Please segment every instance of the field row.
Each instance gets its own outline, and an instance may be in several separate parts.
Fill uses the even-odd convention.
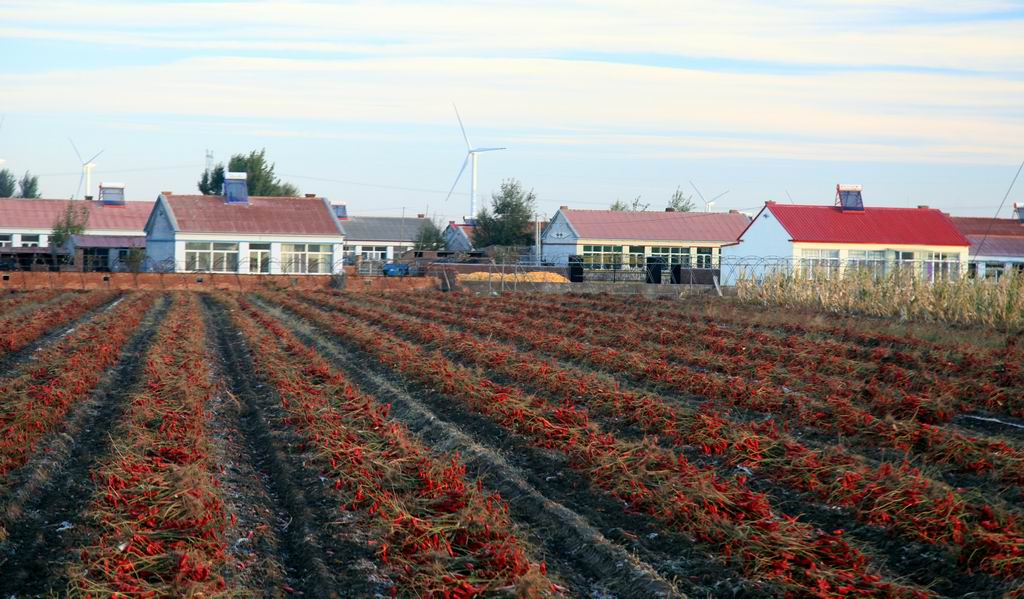
[[[36,292],[0,297],[0,331],[15,331],[0,358],[8,370],[0,379],[0,592],[9,595],[142,596],[278,595],[451,597],[650,596],[999,597],[1017,593],[1024,582],[1024,442],[1014,431],[1024,388],[1015,347],[996,349],[894,336],[872,327],[799,325],[733,310],[719,317],[678,304],[606,297],[476,296],[426,293],[381,295],[265,290],[248,294]]]

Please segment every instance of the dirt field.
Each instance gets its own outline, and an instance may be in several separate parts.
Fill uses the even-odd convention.
[[[725,301],[693,303],[598,296],[465,295],[422,292],[380,294],[266,290],[248,292],[134,292],[41,290],[0,295],[0,596],[14,596],[535,597],[999,597],[1024,595],[1024,353],[1016,337],[986,331],[765,312]]]

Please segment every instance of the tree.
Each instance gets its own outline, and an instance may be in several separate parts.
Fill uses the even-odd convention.
[[[38,176],[31,175],[27,170],[18,183],[19,189],[19,197],[24,198],[38,198],[42,196],[39,192]]]
[[[15,177],[12,172],[7,169],[2,169],[0,172],[0,197],[7,198],[15,196],[17,182]]]
[[[677,190],[672,195],[667,206],[673,209],[677,212],[692,212],[695,206],[692,199],[692,196],[687,196],[682,192],[681,187],[677,187]]]
[[[477,215],[474,233],[474,246],[485,247],[494,245],[507,246],[530,245],[533,233],[530,228],[536,197],[533,191],[526,192],[519,181],[515,179],[503,180],[499,191],[492,194],[492,210],[485,208]]]
[[[440,250],[445,248],[445,242],[442,230],[437,223],[428,218],[422,225],[416,237],[415,242],[414,249],[419,250]]]
[[[197,184],[199,191],[205,195],[222,195],[225,172],[245,172],[247,176],[247,186],[249,194],[255,196],[298,196],[298,188],[290,183],[282,182],[274,173],[275,164],[266,162],[265,148],[258,151],[252,150],[248,155],[242,154],[234,154],[229,161],[227,168],[222,164],[218,164],[211,170],[205,170]]]
[[[81,202],[68,202],[64,212],[56,221],[49,236],[49,247],[55,251],[65,245],[72,235],[79,235],[85,232],[89,216],[89,208],[87,203]]]
[[[619,199],[615,200],[610,207],[610,210],[615,211],[645,211],[649,209],[650,205],[649,203],[642,203],[640,194],[634,198],[631,204],[628,204]]]

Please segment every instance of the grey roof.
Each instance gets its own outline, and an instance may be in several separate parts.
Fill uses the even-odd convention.
[[[378,241],[411,242],[415,241],[421,228],[429,221],[425,218],[405,217],[374,217],[352,216],[345,220],[339,220],[347,241]]]

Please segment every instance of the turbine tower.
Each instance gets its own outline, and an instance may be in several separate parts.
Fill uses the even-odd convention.
[[[729,193],[729,190],[721,193],[714,197],[710,200],[705,199],[705,198],[697,186],[691,181],[690,182],[691,186],[693,187],[704,204],[704,212],[710,212],[716,201],[720,198]]]
[[[476,217],[477,181],[478,154],[482,153],[508,149],[504,147],[473,147],[469,139],[456,106],[453,104],[459,124],[467,149],[467,153],[459,172],[446,198],[446,201],[450,198],[461,177],[466,169],[467,165],[471,165],[470,185],[470,213],[467,220],[474,222]]]
[[[75,199],[81,191],[83,182],[85,182],[85,195],[89,195],[91,188],[91,174],[96,165],[93,161],[101,155],[105,150],[101,150],[88,160],[83,160],[81,154],[71,138],[68,138],[81,164],[82,170],[77,190],[71,199]]]

